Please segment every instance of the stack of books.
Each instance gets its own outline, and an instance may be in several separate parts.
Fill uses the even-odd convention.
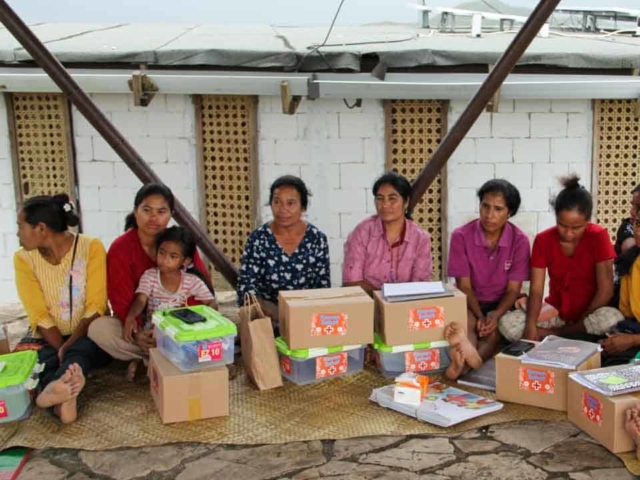
[[[503,407],[502,403],[437,382],[429,385],[429,390],[421,404],[416,406],[394,402],[394,385],[390,385],[373,390],[370,400],[375,402],[383,407],[391,409],[425,422],[442,427],[448,427],[480,416],[498,411]]]
[[[399,283],[384,283],[382,289],[382,295],[387,302],[404,302],[425,299],[448,297],[454,295],[455,290],[439,281],[432,282],[421,282]]]
[[[456,383],[495,392],[496,390],[496,367],[495,358],[491,358],[484,363],[479,369],[472,370],[460,377]]]
[[[600,344],[582,341],[566,339],[555,336],[548,336],[534,348],[520,357],[523,364],[529,364],[540,365],[571,370],[575,370],[601,349]]]
[[[634,363],[585,371],[573,373],[570,377],[587,388],[594,390],[606,396],[615,396],[640,391],[640,364]]]

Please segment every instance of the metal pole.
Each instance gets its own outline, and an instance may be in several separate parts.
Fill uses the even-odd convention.
[[[32,57],[35,61],[51,78],[72,103],[121,158],[142,183],[163,182],[116,128],[111,123],[89,97],[72,78],[63,66],[48,50],[4,0],[0,0],[0,21]],[[208,236],[207,232],[176,198],[174,216],[178,222],[193,233],[198,245],[231,285],[236,286],[238,273],[235,267],[216,246]]]
[[[541,0],[514,39],[489,74],[457,121],[448,132],[431,157],[415,179],[409,208],[413,209],[426,191],[475,122],[516,64],[560,2],[560,0]]]

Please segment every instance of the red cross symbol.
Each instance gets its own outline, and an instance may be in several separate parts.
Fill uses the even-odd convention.
[[[325,327],[325,333],[327,334],[331,334],[333,331],[334,330],[332,326],[331,327],[330,325]]]
[[[328,372],[330,375],[334,375],[336,372],[336,368],[333,366],[332,366],[328,368]]]
[[[537,391],[538,390],[540,390],[541,386],[541,385],[538,381],[534,381],[532,384],[533,389]]]
[[[420,371],[424,371],[428,369],[428,365],[425,361],[419,363],[419,367]]]

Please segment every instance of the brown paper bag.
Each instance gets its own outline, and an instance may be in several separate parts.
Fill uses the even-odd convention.
[[[264,314],[255,296],[249,294],[245,294],[243,307],[239,309],[240,323],[240,336],[243,361],[247,375],[260,390],[265,390],[282,386],[283,384],[272,326],[271,319]]]

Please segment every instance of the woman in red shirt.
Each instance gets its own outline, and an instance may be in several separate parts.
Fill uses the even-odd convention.
[[[584,337],[584,333],[603,334],[623,318],[617,310],[607,306],[613,294],[613,260],[616,256],[606,228],[589,222],[594,206],[589,192],[579,184],[579,177],[574,175],[562,180],[563,189],[553,201],[556,217],[556,225],[538,234],[535,239],[531,257],[531,287],[526,312],[515,312],[502,318],[500,331],[511,341],[521,337],[531,340],[540,340],[549,335]],[[545,275],[548,270],[550,280],[548,297],[544,301],[558,311],[558,316],[548,321],[543,325],[538,321],[543,305],[543,295],[545,284]]]
[[[91,339],[114,358],[125,361],[139,360],[147,357],[150,348],[156,347],[152,329],[139,328],[132,342],[125,341],[123,334],[123,325],[130,307],[135,297],[135,292],[140,279],[145,271],[156,266],[155,237],[168,226],[174,207],[174,196],[167,186],[157,183],[150,183],[143,186],[136,194],[133,212],[126,217],[125,233],[118,237],[110,246],[107,257],[107,280],[108,296],[114,317],[101,317],[91,324],[88,334]],[[194,266],[209,278],[207,271],[197,251],[194,260]],[[139,319],[140,326],[144,327],[141,319]]]

